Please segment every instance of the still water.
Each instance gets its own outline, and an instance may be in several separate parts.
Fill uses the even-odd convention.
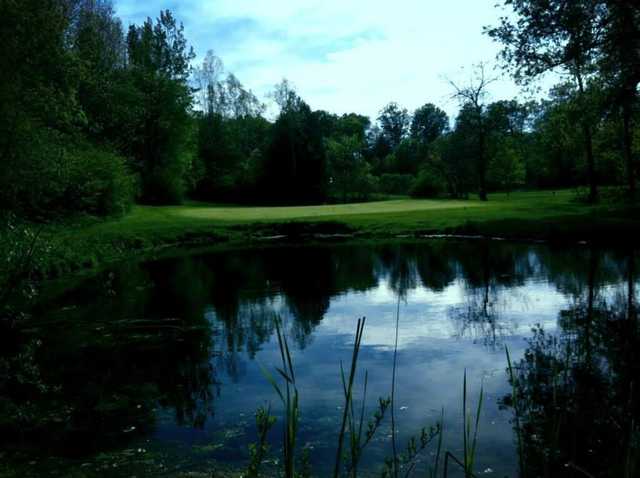
[[[272,449],[264,471],[273,473],[281,456],[282,406],[261,368],[273,371],[281,364],[274,323],[280,319],[292,350],[300,401],[299,449],[307,449],[313,475],[326,476],[332,472],[344,398],[340,375],[340,361],[349,369],[357,318],[366,317],[355,390],[356,404],[361,404],[364,373],[368,374],[366,416],[372,416],[379,397],[390,396],[396,320],[398,310],[397,372],[395,406],[398,447],[403,451],[409,438],[444,417],[443,449],[463,457],[463,377],[466,370],[469,414],[474,415],[482,387],[483,394],[474,471],[477,476],[518,476],[519,459],[515,409],[519,410],[523,453],[532,467],[564,466],[570,476],[574,465],[594,470],[614,443],[602,444],[607,435],[633,437],[637,430],[621,420],[636,417],[637,405],[622,403],[637,376],[635,330],[624,326],[635,313],[637,280],[633,272],[638,253],[576,246],[566,248],[499,242],[434,240],[420,243],[270,247],[201,253],[118,266],[94,276],[45,286],[19,339],[29,346],[29,359],[37,370],[37,382],[23,399],[33,403],[19,424],[0,424],[12,432],[3,432],[4,457],[19,464],[21,473],[37,476],[152,476],[223,469],[242,470],[249,460],[248,445],[256,440],[255,410],[267,405],[278,419],[268,438]],[[388,412],[363,457],[363,474],[376,475],[391,450],[391,432]],[[513,404],[505,348],[509,351],[522,388],[517,408]],[[435,441],[416,459],[418,476],[434,463]],[[595,436],[591,438],[581,431],[582,422]],[[599,395],[584,398],[583,388]],[[449,476],[463,476],[452,467]]]

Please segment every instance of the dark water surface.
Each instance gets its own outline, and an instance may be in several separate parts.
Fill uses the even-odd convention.
[[[15,460],[34,475],[124,476],[208,470],[221,465],[242,469],[248,461],[247,445],[255,440],[254,413],[258,406],[270,403],[278,422],[270,435],[272,460],[279,459],[282,407],[260,366],[273,371],[280,361],[274,322],[279,317],[291,345],[301,403],[300,448],[308,447],[313,472],[321,477],[332,471],[343,400],[339,363],[349,364],[357,318],[366,316],[356,395],[359,404],[365,368],[368,372],[368,415],[373,412],[378,398],[390,395],[396,312],[400,303],[396,408],[399,447],[424,426],[435,425],[444,407],[444,448],[462,456],[462,382],[465,369],[473,414],[482,385],[484,392],[475,469],[478,476],[518,476],[518,449],[505,350],[507,345],[521,381],[520,408],[523,444],[530,467],[579,465],[588,470],[607,465],[601,456],[616,447],[622,455],[635,433],[636,402],[630,389],[638,374],[634,325],[629,327],[637,302],[636,253],[579,246],[560,248],[538,245],[434,240],[429,242],[376,245],[329,245],[313,247],[284,247],[202,253],[118,267],[89,278],[46,287],[20,339],[27,343],[39,382],[21,403],[33,402],[18,428],[3,437],[4,458]],[[386,418],[364,456],[364,470],[377,471],[390,451],[390,424]],[[432,444],[422,455],[416,471],[424,472],[436,450]],[[629,438],[615,445],[607,436]],[[554,448],[551,459],[543,448]]]

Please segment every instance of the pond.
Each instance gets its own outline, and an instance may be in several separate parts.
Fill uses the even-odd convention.
[[[348,374],[358,318],[366,317],[353,396],[359,413],[367,371],[365,422],[373,416],[380,399],[391,395],[397,320],[397,370],[394,407],[398,450],[403,453],[410,438],[443,419],[442,448],[463,459],[463,381],[466,373],[467,411],[473,422],[482,390],[474,469],[475,476],[519,476],[554,476],[554,470],[581,477],[579,470],[623,476],[635,463],[639,435],[635,420],[639,407],[633,387],[639,374],[640,342],[637,332],[637,251],[576,246],[566,247],[481,241],[432,240],[406,243],[267,247],[201,252],[114,267],[91,277],[47,284],[10,347],[5,347],[5,361],[14,374],[12,392],[0,400],[1,457],[9,464],[0,473],[19,476],[165,476],[223,470],[230,474],[247,468],[250,444],[256,441],[255,411],[263,405],[278,419],[269,433],[270,450],[263,471],[274,474],[281,460],[283,407],[264,370],[282,384],[276,323],[280,323],[290,347],[300,401],[300,423],[297,438],[299,457],[306,456],[314,476],[332,475],[344,402],[340,363]],[[393,450],[389,409],[362,457],[361,476],[377,476]],[[435,461],[438,439],[434,439],[414,460],[416,476],[424,476]],[[510,355],[515,388],[510,385],[506,349]],[[464,476],[459,468],[451,466],[449,476]]]

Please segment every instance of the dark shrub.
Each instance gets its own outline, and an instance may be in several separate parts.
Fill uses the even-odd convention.
[[[3,168],[0,177],[0,201],[6,210],[15,212],[24,217],[39,220],[47,220],[63,215],[77,213],[85,213],[101,216],[123,214],[129,209],[133,201],[135,181],[128,168],[124,158],[107,150],[82,142],[77,143],[63,135],[43,128],[33,130],[31,143],[17,154],[11,167]]]
[[[432,198],[440,196],[444,193],[446,188],[444,179],[441,175],[429,168],[423,168],[420,172],[411,187],[409,192],[412,197],[423,198]]]
[[[414,176],[410,174],[405,174],[385,173],[380,176],[379,187],[380,192],[384,194],[398,194],[407,195],[414,180]]]

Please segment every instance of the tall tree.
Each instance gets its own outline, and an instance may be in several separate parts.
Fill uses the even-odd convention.
[[[265,160],[263,183],[263,190],[271,199],[279,201],[288,201],[316,202],[325,200],[327,190],[326,159],[325,149],[318,117],[310,108],[295,92],[286,80],[277,86],[274,96],[281,109],[280,113],[273,127],[272,139]]]
[[[78,100],[86,117],[85,131],[94,141],[111,143],[120,150],[128,141],[131,119],[130,111],[123,107],[129,86],[126,68],[126,45],[121,21],[116,17],[111,0],[80,0],[68,33],[72,46],[72,50],[79,62],[80,78],[78,93]]]
[[[449,118],[445,112],[431,103],[427,103],[419,108],[414,112],[411,124],[411,134],[412,138],[421,142],[426,145],[433,143],[439,137],[446,132],[449,126]]]
[[[488,123],[488,148],[490,159],[488,168],[488,176],[493,185],[501,188],[509,192],[513,187],[523,185],[525,181],[525,173],[524,157],[527,149],[525,129],[529,120],[529,108],[525,105],[521,105],[515,100],[501,100],[488,105],[486,114]]]
[[[633,124],[634,110],[637,106],[638,100],[638,85],[640,81],[640,5],[626,0],[605,0],[606,16],[604,20],[604,29],[602,45],[602,56],[600,60],[600,69],[608,83],[613,93],[613,104],[622,111],[623,125],[623,154],[627,171],[627,179],[629,194],[633,200],[636,196],[636,166],[633,154]]]
[[[582,185],[587,178],[585,169],[579,160],[584,158],[584,139],[580,129],[575,127],[580,119],[580,111],[575,102],[575,85],[570,82],[560,84],[551,89],[549,98],[540,102],[534,115],[531,128],[529,151],[530,160],[527,166],[527,176],[531,185],[535,187],[576,187]]]
[[[604,7],[600,0],[504,0],[503,5],[514,12],[515,16],[503,16],[499,25],[485,30],[490,37],[502,43],[503,49],[500,55],[506,68],[510,70],[518,81],[527,82],[550,70],[562,68],[574,78],[579,90],[581,106],[584,111],[580,123],[583,132],[589,182],[589,201],[596,201],[598,193],[593,148],[593,126],[585,97],[586,79],[592,73],[602,35],[602,25],[600,21]]]
[[[411,118],[406,108],[402,108],[396,102],[391,102],[381,110],[378,119],[380,124],[382,136],[392,151],[399,146],[400,142],[406,137],[410,124]]]
[[[201,174],[196,178],[195,191],[198,196],[210,199],[224,199],[243,200],[252,199],[247,196],[248,190],[255,187],[255,182],[268,134],[267,122],[262,116],[264,106],[251,91],[245,88],[235,75],[229,72],[223,80],[224,68],[221,60],[210,50],[205,57],[201,66],[195,69],[194,76],[198,91],[197,100],[204,113],[198,116],[197,161],[202,169]]]
[[[350,194],[365,199],[371,191],[373,183],[369,165],[363,156],[362,151],[364,146],[362,141],[357,135],[340,137],[326,139],[327,162],[330,179],[330,190],[341,197],[342,201],[346,202]]]
[[[190,61],[196,56],[189,47],[183,33],[183,26],[176,21],[169,10],[162,11],[155,23],[149,18],[140,26],[131,25],[127,37],[128,55],[133,82],[137,95],[134,106],[140,111],[131,151],[142,180],[142,200],[154,203],[168,203],[180,201],[184,192],[185,148],[191,119],[189,113],[192,103],[191,89],[188,82],[190,73]]]
[[[200,108],[207,113],[214,112],[221,113],[223,109],[220,98],[220,89],[222,88],[221,77],[224,71],[223,61],[211,50],[208,50],[200,66],[194,69],[194,76],[197,92],[197,103]]]
[[[467,198],[469,193],[474,188],[475,168],[473,160],[475,153],[475,124],[471,119],[473,113],[468,106],[463,106],[457,116],[454,129],[440,137],[433,145],[430,164],[445,181],[448,192],[454,198]]]
[[[82,113],[76,101],[78,82],[78,66],[65,44],[65,33],[69,26],[71,10],[67,2],[31,0],[20,2],[3,2],[0,18],[0,210],[8,209],[25,213],[37,212],[43,206],[46,211],[45,190],[48,182],[53,180],[48,174],[64,168],[62,164],[65,153],[65,135],[74,132],[82,122]]]
[[[475,139],[474,155],[475,159],[475,167],[478,179],[478,197],[483,201],[487,201],[487,177],[488,165],[487,142],[488,124],[486,113],[487,88],[495,79],[486,76],[484,63],[476,67],[474,74],[475,76],[467,85],[459,85],[452,81],[449,82],[455,91],[453,96],[461,102],[462,108],[460,119],[470,126],[469,131]]]

